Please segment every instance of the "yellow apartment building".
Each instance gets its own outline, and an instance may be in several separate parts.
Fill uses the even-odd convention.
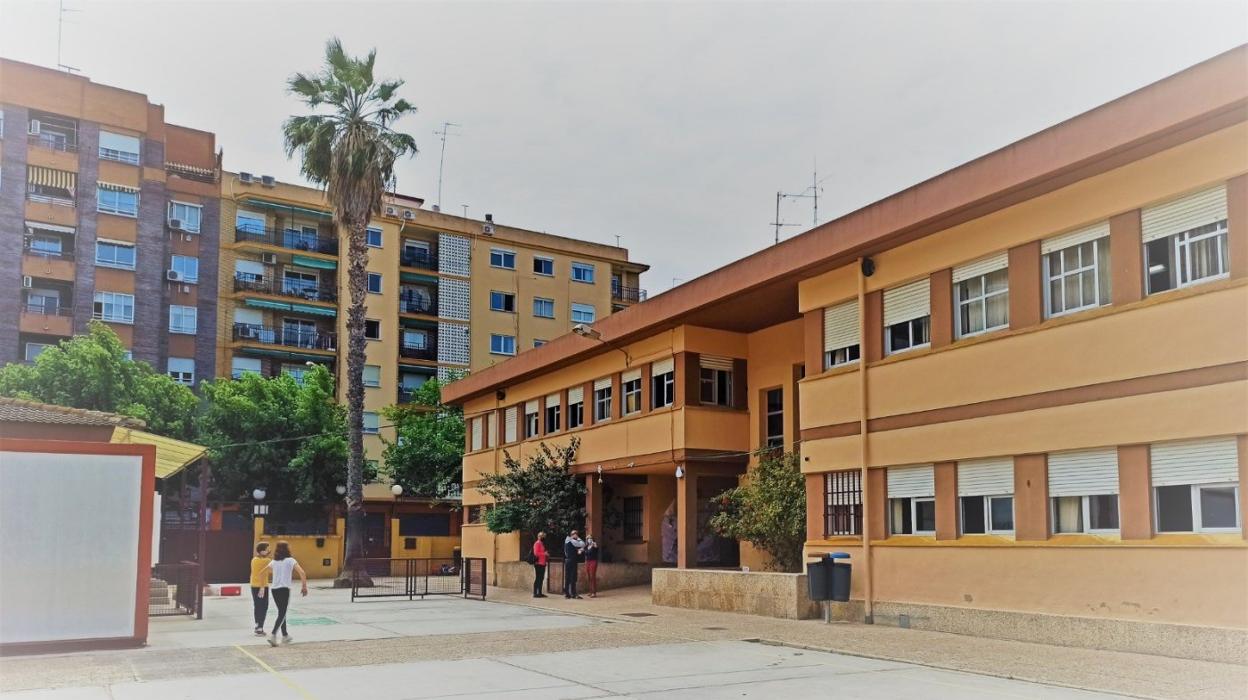
[[[524,459],[542,444],[581,439],[574,472],[586,478],[588,522],[611,561],[684,568],[767,564],[764,555],[707,531],[713,499],[771,449],[797,451],[806,481],[807,557],[846,551],[853,568],[852,602],[841,614],[884,624],[1227,659],[1248,645],[1248,552],[1243,482],[1248,476],[1248,48],[1239,47],[595,323],[590,334],[573,334],[450,385],[443,398],[464,406],[470,432],[464,463],[464,555],[490,558],[492,571],[519,559],[531,533],[492,536],[479,521],[490,500],[473,486],[502,467],[503,451]],[[623,515],[604,530],[604,511]]]

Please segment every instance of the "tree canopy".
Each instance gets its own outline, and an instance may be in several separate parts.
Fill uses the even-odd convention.
[[[767,452],[763,454],[757,466],[748,473],[741,485],[717,496],[713,502],[720,510],[710,519],[710,526],[719,535],[749,542],[770,554],[773,560],[772,567],[784,571],[800,571],[806,532],[806,511],[805,486],[798,453]]]
[[[463,414],[460,407],[441,403],[441,382],[430,379],[415,391],[411,403],[384,408],[382,414],[395,428],[396,437],[393,442],[382,438],[385,444],[384,459],[388,475],[410,495],[444,496],[461,480],[465,433]]]
[[[557,534],[583,528],[586,513],[584,480],[573,475],[572,468],[579,445],[579,438],[573,438],[567,446],[553,447],[541,442],[535,455],[530,456],[526,465],[505,452],[503,473],[483,475],[478,489],[493,498],[496,502],[485,514],[486,527],[496,535],[516,531],[527,534],[543,531]]]

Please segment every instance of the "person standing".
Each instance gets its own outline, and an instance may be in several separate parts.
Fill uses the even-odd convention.
[[[532,548],[532,558],[535,575],[533,587],[533,598],[544,598],[543,587],[548,559],[549,555],[544,543],[544,540],[546,536],[545,532],[539,532]]]
[[[590,593],[589,598],[596,598],[596,574],[599,558],[599,546],[588,531],[585,538],[584,558],[585,560]]]
[[[306,573],[291,555],[289,545],[285,540],[276,543],[276,550],[273,558],[266,567],[272,574],[272,581],[270,585],[270,594],[279,611],[274,626],[267,642],[272,646],[277,647],[277,631],[281,629],[284,645],[294,641],[287,631],[286,621],[293,574],[297,573],[301,580],[301,595],[306,597],[308,593]]]
[[[264,625],[269,603],[268,589],[270,576],[268,571],[269,557],[269,543],[260,541],[255,548],[255,554],[251,560],[250,567],[250,585],[253,602],[253,613],[255,625],[254,632],[257,636],[265,636]]]
[[[565,598],[572,599],[581,599],[576,590],[578,574],[578,564],[584,551],[585,542],[579,538],[577,530],[572,530],[564,542],[564,588]]]

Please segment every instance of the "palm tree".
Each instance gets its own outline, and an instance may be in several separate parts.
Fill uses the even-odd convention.
[[[393,130],[393,122],[415,110],[415,106],[395,96],[403,80],[377,81],[374,76],[375,48],[363,59],[347,56],[338,37],[327,43],[324,68],[316,74],[295,73],[288,81],[288,89],[315,113],[288,118],[282,126],[287,157],[299,156],[302,175],[325,189],[339,234],[346,238],[349,303],[346,326],[348,339],[346,383],[348,408],[347,523],[346,559],[349,563],[361,555],[365,514],[363,506],[363,369],[365,360],[366,228],[371,217],[380,211],[384,191],[393,184],[395,162],[399,158],[418,152],[412,136]]]

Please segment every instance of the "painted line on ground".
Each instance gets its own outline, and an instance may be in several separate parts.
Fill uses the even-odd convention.
[[[292,689],[306,700],[319,700],[312,694],[300,685],[272,667],[262,660],[239,645],[233,647],[256,663],[262,668],[274,676],[284,684]]]

